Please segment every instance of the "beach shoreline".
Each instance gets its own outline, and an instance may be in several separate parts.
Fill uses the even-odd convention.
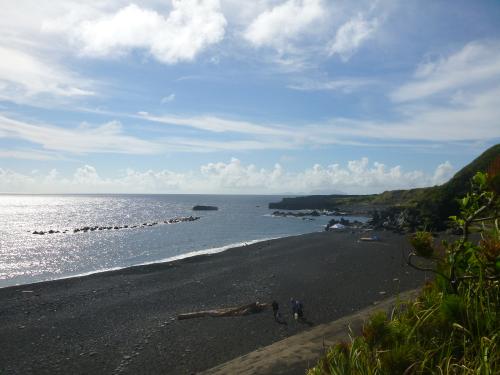
[[[264,241],[210,255],[199,255],[169,262],[137,266],[83,276],[0,288],[0,344],[5,349],[0,352],[0,371],[6,374],[37,373],[135,373],[187,374],[204,370],[322,323],[337,319],[399,292],[421,286],[427,276],[404,265],[401,249],[407,246],[405,236],[384,232],[376,232],[382,241],[370,243],[359,242],[359,233],[319,232]],[[270,311],[241,317],[204,318],[179,321],[175,318],[179,313],[241,305],[257,301],[268,302],[278,299],[287,325],[276,324]],[[288,303],[290,296],[303,300],[308,324],[297,323],[291,319]]]
[[[305,234],[299,234],[290,236],[286,235],[284,236],[265,238],[238,243],[234,243],[222,246],[197,250],[157,260],[144,262],[128,266],[120,266],[109,268],[100,269],[64,276],[38,281],[14,284],[12,285],[0,286],[0,290],[2,289],[27,286],[27,287],[36,285],[42,283],[46,283],[55,282],[61,280],[74,279],[91,276],[97,274],[104,274],[106,273],[132,269],[136,267],[151,266],[158,264],[162,264],[176,262],[188,258],[196,258],[194,257],[218,254],[225,251],[259,243],[282,238],[300,236]]]

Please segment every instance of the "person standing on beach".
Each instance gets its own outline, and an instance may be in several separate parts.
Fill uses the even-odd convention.
[[[279,310],[279,305],[277,301],[273,300],[272,304],[274,319],[275,317],[275,321],[281,324],[286,324],[286,323],[283,319]]]
[[[299,319],[302,319],[303,317],[303,306],[302,302],[301,302],[297,300],[294,302],[296,302],[297,308],[297,314]]]
[[[298,318],[298,309],[297,300],[293,299],[295,298],[290,298],[290,302],[292,310],[292,314],[295,320],[299,319]]]
[[[303,317],[303,305],[300,301],[293,298],[291,298],[290,301],[292,309],[292,313],[294,317],[295,320],[302,319]]]
[[[273,315],[276,321],[278,321],[278,315],[277,317],[279,310],[279,303],[278,305],[277,301],[273,300],[272,303]]]

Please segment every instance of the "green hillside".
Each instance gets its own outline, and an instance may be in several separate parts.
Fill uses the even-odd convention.
[[[487,171],[488,167],[500,156],[500,143],[486,150],[486,151],[458,172],[445,184],[438,186],[405,190],[386,191],[380,194],[366,195],[319,195],[290,198],[285,198],[280,202],[269,204],[269,208],[278,209],[342,209],[349,206],[356,206],[357,209],[362,208],[373,210],[387,208],[398,209],[397,213],[406,209],[410,211],[412,216],[419,216],[423,224],[429,228],[442,229],[449,217],[457,211],[458,207],[455,197],[464,195],[469,189],[472,176],[479,171]]]
[[[455,197],[464,196],[470,189],[470,182],[475,173],[479,171],[485,172],[488,168],[496,159],[500,157],[500,143],[487,150],[477,158],[458,172],[446,183],[440,186],[423,189],[424,191],[419,194],[415,194],[408,202],[401,202],[414,206],[419,211],[420,215],[426,219],[431,227],[442,228],[444,223],[448,220],[449,216],[455,214],[458,210],[458,204]]]

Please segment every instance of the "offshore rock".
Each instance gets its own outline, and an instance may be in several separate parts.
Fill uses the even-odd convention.
[[[192,210],[197,211],[211,211],[218,210],[218,207],[214,206],[202,205],[195,205],[192,209]]]

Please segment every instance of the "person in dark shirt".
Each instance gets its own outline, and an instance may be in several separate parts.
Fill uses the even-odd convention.
[[[303,305],[300,301],[293,298],[291,298],[290,301],[291,306],[293,315],[295,320],[302,319],[304,314],[303,313]]]
[[[281,324],[287,325],[286,321],[282,316],[279,310],[279,306],[278,302],[274,300],[272,303],[273,313],[276,323],[277,321],[280,325]]]
[[[301,319],[302,319],[304,315],[303,312],[303,306],[302,302],[301,302],[297,300],[296,301],[298,318]]]
[[[278,321],[279,307],[279,305],[277,301],[273,300],[272,304],[273,314],[274,317],[276,321]]]
[[[290,302],[292,311],[292,314],[295,320],[299,319],[298,318],[298,309],[297,302],[294,298],[290,298]]]

